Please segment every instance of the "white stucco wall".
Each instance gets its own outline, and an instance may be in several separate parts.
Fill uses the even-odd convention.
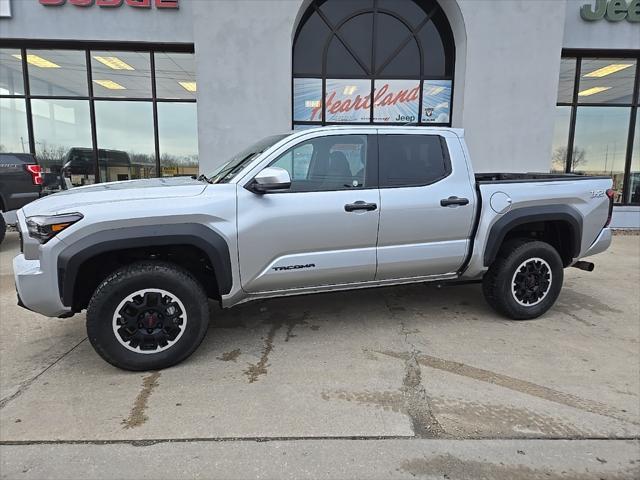
[[[557,2],[526,0],[495,1],[485,0],[443,0],[443,6],[450,20],[456,38],[457,56],[452,118],[454,126],[465,128],[474,166],[479,171],[509,170],[514,171],[548,170],[549,166],[558,73],[562,44],[565,7],[563,0]],[[291,124],[291,42],[296,18],[303,3],[299,0],[252,0],[248,1],[218,0],[211,6],[196,1],[194,8],[196,54],[198,58],[200,157],[202,171],[209,169],[242,147],[250,139],[289,129]]]
[[[550,162],[551,138],[564,22],[565,2],[518,0],[502,1],[476,0],[443,0],[443,6],[451,22],[456,39],[457,55],[453,115],[453,126],[464,127],[475,167],[478,171],[501,170],[523,171],[548,170]],[[291,124],[291,37],[300,8],[307,5],[298,0],[281,1],[267,0],[237,1],[221,0],[210,6],[198,1],[194,6],[196,52],[198,59],[198,101],[201,169],[207,170],[238,150],[250,139],[289,129]]]
[[[556,101],[565,7],[563,2],[520,0],[501,1],[481,0],[458,0],[466,28],[466,66],[464,80],[464,107],[461,124],[464,128],[474,167],[478,171],[545,171],[549,169],[553,128],[553,115]],[[461,84],[456,77],[457,89]]]
[[[197,63],[200,171],[207,172],[252,142],[268,135],[285,132],[291,129],[291,76],[292,32],[302,0],[219,0],[214,2],[200,1],[194,3],[194,29]]]

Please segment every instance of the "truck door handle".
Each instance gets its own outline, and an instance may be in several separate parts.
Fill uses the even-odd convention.
[[[373,211],[377,209],[377,203],[367,203],[363,201],[357,201],[350,204],[345,204],[344,208],[346,212],[352,212],[362,210],[369,211]]]
[[[468,204],[469,204],[469,200],[466,198],[461,198],[454,196],[450,197],[446,199],[442,199],[439,204],[443,207],[452,206],[464,206]]]

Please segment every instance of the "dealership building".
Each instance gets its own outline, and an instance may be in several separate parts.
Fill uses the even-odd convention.
[[[210,172],[246,145],[271,134],[331,124],[408,124],[464,128],[475,171],[558,171],[612,176],[616,193],[614,226],[640,228],[640,0],[0,0],[0,152],[32,152],[47,171],[61,176],[66,187],[108,181]]]

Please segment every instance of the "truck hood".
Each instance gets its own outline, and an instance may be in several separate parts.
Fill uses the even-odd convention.
[[[159,178],[107,183],[78,187],[44,197],[27,205],[23,209],[25,216],[71,212],[76,208],[88,205],[121,202],[135,200],[164,199],[180,197],[190,197],[200,195],[208,185],[203,182],[187,177],[177,177],[173,178]]]

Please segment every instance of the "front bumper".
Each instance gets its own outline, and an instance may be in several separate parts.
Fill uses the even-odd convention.
[[[601,232],[597,238],[585,253],[581,257],[583,258],[589,256],[595,255],[603,252],[608,249],[611,244],[612,240],[612,230],[609,228],[604,228]]]
[[[62,303],[58,289],[57,267],[56,260],[60,250],[65,246],[55,238],[51,239],[42,249],[38,242],[28,236],[26,222],[23,212],[21,210],[17,212],[17,225],[21,240],[21,253],[13,259],[14,278],[18,299],[18,305],[40,314],[51,317],[65,317],[73,314],[70,307],[66,307]]]
[[[18,304],[29,310],[36,312],[49,317],[56,317],[67,316],[72,313],[70,308],[63,305],[58,293],[56,275],[41,269],[41,265],[39,260],[29,260],[25,259],[24,255],[20,254],[14,258],[13,263],[14,278],[18,297]]]

